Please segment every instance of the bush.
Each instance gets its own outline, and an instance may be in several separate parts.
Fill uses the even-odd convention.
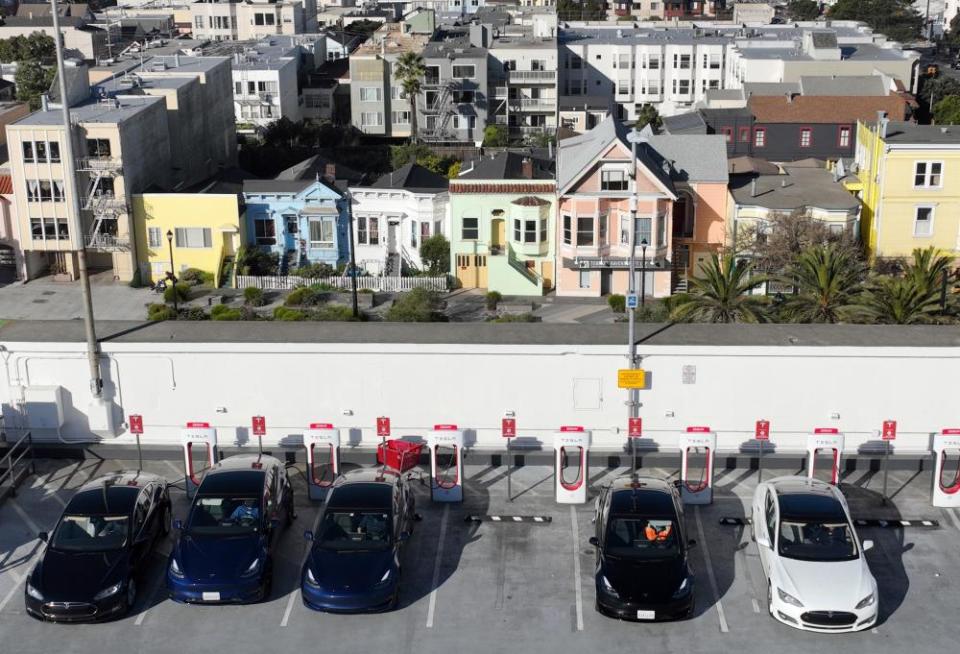
[[[497,309],[498,304],[502,299],[502,294],[496,291],[488,291],[485,296],[486,308],[492,311]]]
[[[509,133],[506,125],[495,124],[489,125],[484,129],[482,147],[503,147],[509,145]]]
[[[148,306],[147,313],[147,319],[151,321],[155,321],[172,320],[177,318],[176,312],[171,307],[164,304],[155,303]]]
[[[131,281],[127,284],[132,288],[141,288],[143,287],[141,274],[139,269],[135,269],[132,276]]]
[[[287,297],[284,302],[284,306],[310,306],[316,304],[318,300],[318,293],[310,287],[300,287],[293,290]]]
[[[314,283],[309,286],[310,289],[317,292],[331,292],[340,290],[335,286],[328,283]]]
[[[331,304],[323,307],[313,312],[310,316],[311,320],[326,321],[351,321],[355,320],[352,312],[352,308],[344,305]],[[358,320],[365,320],[365,315],[361,311]]]
[[[438,275],[447,274],[450,269],[450,243],[443,234],[437,234],[425,240],[421,243],[420,250],[421,259],[428,272],[432,275]]]
[[[211,320],[236,321],[245,319],[244,312],[236,308],[231,308],[226,305],[221,304],[213,307],[210,313]]]
[[[177,317],[178,320],[199,321],[207,320],[209,317],[205,310],[199,307],[189,307],[180,309],[179,314]]]
[[[275,253],[267,253],[255,248],[242,247],[238,252],[237,257],[237,269],[240,275],[268,276],[272,276],[277,274],[279,266],[279,255]]]
[[[522,314],[508,314],[500,316],[493,320],[492,322],[501,323],[527,323],[540,322],[540,318],[535,316],[531,313],[524,313]]]
[[[179,281],[176,285],[167,286],[163,293],[164,302],[172,304],[174,301],[174,295],[176,292],[176,296],[179,302],[187,302],[190,298],[190,285]]]
[[[255,306],[263,306],[266,302],[263,290],[253,286],[244,288],[244,300],[246,305]]]
[[[297,276],[311,279],[316,278],[328,277],[335,276],[336,270],[330,265],[323,263],[312,263],[295,268],[291,274]]]
[[[388,321],[405,322],[430,322],[437,321],[441,318],[437,313],[439,306],[439,299],[436,293],[423,289],[415,289],[399,297],[385,315]]]
[[[277,307],[274,311],[273,316],[275,320],[282,321],[302,321],[307,319],[306,313],[297,309],[291,309],[287,307]]]
[[[669,322],[670,307],[669,303],[662,301],[651,301],[648,299],[645,303],[645,305],[637,310],[636,319],[639,322]]]
[[[618,294],[611,294],[608,298],[608,304],[614,313],[625,313],[625,304],[626,300],[624,295]]]
[[[212,285],[214,281],[214,274],[195,268],[188,268],[181,273],[179,282],[185,283],[191,286],[195,286],[203,284],[208,284]]]

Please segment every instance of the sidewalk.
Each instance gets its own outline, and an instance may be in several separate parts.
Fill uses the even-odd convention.
[[[80,282],[53,282],[42,278],[25,284],[16,283],[0,288],[0,319],[39,320],[61,320],[82,319],[83,313]],[[91,284],[93,298],[94,314],[98,320],[143,320],[146,316],[146,305],[152,302],[163,301],[147,288],[135,289],[123,283],[104,283],[99,281]]]

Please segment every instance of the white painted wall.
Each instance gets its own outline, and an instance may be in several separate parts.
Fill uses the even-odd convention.
[[[593,430],[595,448],[619,450],[626,439],[626,392],[616,387],[616,370],[624,363],[624,348],[608,346],[521,345],[306,344],[286,343],[183,343],[144,344],[104,342],[106,388],[124,412],[117,425],[133,412],[144,415],[144,444],[177,444],[180,426],[189,421],[208,421],[219,429],[221,444],[233,445],[246,430],[253,414],[265,415],[269,430],[264,444],[296,441],[309,422],[332,422],[371,449],[378,442],[373,429],[377,415],[390,416],[395,436],[423,434],[435,423],[458,423],[476,447],[501,448],[500,420],[508,410],[515,411],[520,436],[535,436],[545,443],[559,425],[576,424]],[[735,451],[752,436],[755,419],[771,420],[771,440],[779,451],[801,452],[806,432],[818,426],[836,427],[846,433],[850,452],[873,439],[884,418],[899,420],[898,452],[919,452],[928,449],[932,433],[946,426],[960,427],[955,384],[960,348],[640,346],[651,388],[640,392],[645,433],[665,452],[675,447],[678,432],[690,425],[708,425],[719,434],[718,450]],[[8,343],[4,344],[5,377],[0,380],[0,394],[10,427],[15,419],[7,405],[20,403],[20,386],[64,386],[66,422],[59,436],[68,441],[90,440],[83,408],[90,401],[82,343]],[[683,366],[695,366],[695,383],[683,383]],[[56,431],[33,430],[38,440],[56,440]],[[133,442],[133,437],[124,431],[115,442]]]

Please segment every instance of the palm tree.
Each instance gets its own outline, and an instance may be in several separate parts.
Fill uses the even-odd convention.
[[[753,275],[753,263],[746,259],[737,259],[731,254],[726,254],[721,258],[712,253],[710,260],[700,267],[701,276],[690,279],[690,293],[676,299],[671,316],[672,320],[692,322],[729,323],[739,322],[756,323],[767,319],[765,307],[767,303],[766,297],[751,295],[752,291],[767,282],[766,277]]]
[[[926,289],[932,294],[936,294],[942,282],[944,274],[949,275],[952,263],[952,259],[939,253],[933,246],[923,249],[914,249],[912,253],[913,262],[908,264],[905,273],[907,278],[913,280],[918,289]]]
[[[859,293],[865,267],[856,256],[846,249],[832,245],[816,246],[805,249],[788,268],[784,281],[797,286],[798,294],[784,302],[783,313],[787,319],[794,322],[832,323],[848,321],[862,313],[863,307],[859,303]]]
[[[416,143],[418,130],[417,115],[417,101],[422,89],[422,83],[426,70],[423,57],[419,53],[408,51],[400,55],[395,63],[394,75],[400,82],[403,91],[411,104],[411,139]]]
[[[929,322],[934,314],[939,311],[939,302],[936,291],[927,288],[922,280],[908,276],[903,278],[883,277],[877,278],[868,288],[865,294],[866,312],[877,322],[891,324],[915,324]]]

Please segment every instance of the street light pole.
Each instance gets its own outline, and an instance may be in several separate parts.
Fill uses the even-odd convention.
[[[630,224],[628,241],[629,245],[629,253],[628,268],[629,272],[628,287],[628,295],[633,296],[636,290],[635,273],[636,234],[638,201],[637,192],[637,149],[641,139],[640,133],[635,126],[628,135],[628,139],[631,144],[632,175],[631,180],[631,193],[629,202]],[[635,326],[636,308],[632,304],[628,310],[628,363],[630,369],[637,369]],[[628,395],[628,419],[637,417],[638,409],[638,390],[629,388]],[[636,455],[635,438],[630,438],[632,459],[632,467],[631,474],[636,475]]]
[[[354,318],[359,319],[357,279],[357,274],[355,258],[355,244],[354,225],[352,209],[352,195],[348,190],[345,194],[345,198],[347,202],[349,227],[350,249],[350,268],[349,272],[351,277],[352,293],[352,309]]]
[[[101,398],[103,384],[99,362],[100,354],[95,329],[92,296],[88,271],[84,238],[73,144],[73,134],[65,75],[65,67],[61,32],[56,0],[50,0],[53,24],[60,99],[65,136],[61,148],[62,163],[66,188],[66,192],[69,196],[71,221],[70,230],[77,243],[77,265],[84,310],[84,322],[89,370],[91,395],[94,399]]]
[[[639,299],[641,307],[645,307],[645,283],[646,251],[648,243],[645,237],[641,242],[642,261],[641,262],[641,276],[640,297]]]
[[[168,242],[170,267],[169,277],[172,285],[172,294],[175,312],[178,316],[178,299],[177,278],[174,271],[173,243],[174,233],[169,229],[166,234]]]

